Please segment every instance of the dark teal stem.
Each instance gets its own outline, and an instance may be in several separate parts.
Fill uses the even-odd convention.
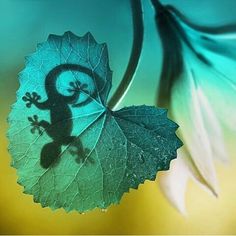
[[[131,0],[132,15],[133,25],[133,40],[132,49],[130,57],[129,62],[124,75],[118,87],[108,103],[108,107],[111,109],[114,109],[122,99],[128,90],[134,78],[140,59],[143,43],[144,31],[143,20],[143,16],[141,0]]]

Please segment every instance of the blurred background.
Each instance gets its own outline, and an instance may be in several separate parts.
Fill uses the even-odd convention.
[[[236,174],[236,152],[235,141],[230,130],[224,130],[227,135],[227,144],[232,161],[227,165],[216,164],[221,192],[217,199],[191,181],[189,184],[187,194],[187,202],[188,216],[182,216],[168,203],[158,188],[158,175],[156,182],[147,181],[136,190],[124,195],[120,205],[110,207],[106,213],[96,210],[82,215],[75,212],[67,213],[62,209],[53,211],[48,208],[43,208],[38,204],[33,203],[32,196],[28,196],[22,193],[23,188],[17,184],[17,178],[16,171],[10,166],[11,158],[7,152],[8,142],[5,134],[8,128],[7,117],[10,111],[10,107],[15,101],[15,94],[19,85],[17,75],[24,67],[24,57],[35,51],[37,43],[45,41],[50,33],[60,35],[69,30],[80,36],[90,31],[99,43],[106,42],[108,46],[111,70],[113,70],[113,92],[122,77],[128,61],[132,43],[132,22],[130,4],[128,0],[0,0],[0,138],[0,234],[236,234],[236,204],[235,200],[236,192],[235,182]],[[153,105],[162,61],[162,51],[159,37],[156,32],[153,17],[153,11],[149,0],[143,0],[145,27],[145,38],[141,62],[134,81],[121,106],[139,104]],[[193,21],[201,25],[215,25],[236,22],[236,0],[163,0],[162,3],[169,3],[173,5]]]

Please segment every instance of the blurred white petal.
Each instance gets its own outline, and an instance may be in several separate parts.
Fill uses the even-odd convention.
[[[186,213],[185,199],[185,195],[187,184],[189,177],[190,174],[186,165],[186,164],[182,158],[181,153],[182,152],[179,152],[178,159],[171,162],[170,170],[165,173],[161,174],[158,179],[158,181],[160,188],[164,194],[169,200],[173,206],[177,208],[181,213],[185,215]],[[178,181],[175,180],[178,179]]]
[[[228,162],[228,155],[225,144],[225,138],[222,130],[224,125],[229,128],[236,130],[236,111],[235,107],[236,95],[236,26],[212,28],[202,27],[198,27],[191,23],[172,7],[165,8],[158,1],[152,0],[154,6],[156,11],[156,22],[162,43],[163,49],[163,64],[158,95],[158,105],[168,108],[172,119],[176,121],[180,126],[179,133],[184,145],[175,162],[168,173],[162,175],[160,183],[162,190],[169,200],[175,206],[182,212],[184,212],[184,194],[186,190],[187,179],[191,176],[203,186],[207,187],[214,195],[218,196],[219,188],[214,163],[215,159],[224,162]],[[235,32],[231,32],[232,28]]]

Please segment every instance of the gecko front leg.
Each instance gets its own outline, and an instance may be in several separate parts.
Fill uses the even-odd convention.
[[[43,132],[43,130],[46,130],[47,133],[48,128],[50,125],[50,123],[44,120],[40,121],[39,120],[37,115],[32,116],[34,117],[28,117],[28,121],[30,122],[32,127],[31,129],[31,133],[33,133],[34,135],[35,131],[39,131],[37,132],[41,135]]]
[[[69,151],[72,156],[76,156],[76,161],[78,164],[86,162],[87,163],[93,163],[93,160],[91,158],[91,152],[88,148],[84,148],[82,143],[80,139],[81,138],[71,136],[70,138],[74,141],[71,143]]]
[[[48,168],[59,159],[61,152],[61,148],[62,142],[61,144],[60,140],[53,140],[53,141],[44,145],[41,151],[40,158],[40,164],[44,169]],[[50,135],[50,130],[51,124],[48,122],[44,120],[39,121],[37,114],[32,117],[28,117],[29,122],[30,122],[32,127],[31,129],[31,133],[35,133],[35,131],[38,131],[39,135],[42,135],[44,131],[53,139],[54,137],[51,133]]]

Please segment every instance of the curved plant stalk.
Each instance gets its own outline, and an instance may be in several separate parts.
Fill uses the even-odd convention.
[[[111,98],[108,103],[108,107],[111,109],[115,109],[124,97],[128,90],[132,82],[136,72],[138,64],[139,63],[141,54],[143,42],[144,29],[143,24],[143,17],[141,0],[131,0],[132,13],[133,23],[133,42],[132,49],[130,57],[129,62],[122,80],[118,87]]]

